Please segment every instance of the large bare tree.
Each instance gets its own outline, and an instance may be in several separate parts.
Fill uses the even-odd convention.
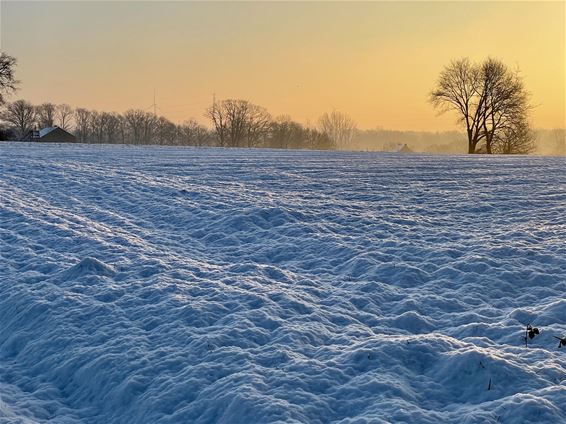
[[[505,135],[520,134],[525,134],[525,126],[528,126],[529,96],[517,71],[513,72],[505,65],[501,61],[491,58],[479,64],[472,63],[468,58],[453,61],[442,70],[436,85],[430,96],[431,103],[442,112],[455,111],[458,116],[458,120],[465,125],[468,142],[468,153],[476,153],[479,143],[485,143],[485,151],[491,154],[494,150],[494,143],[502,143]],[[524,142],[528,144],[528,138],[520,137]],[[511,144],[515,145],[517,138]]]
[[[5,96],[11,94],[16,90],[18,82],[15,78],[15,67],[17,63],[16,59],[14,57],[10,56],[3,52],[0,52],[0,105],[5,104]]]
[[[475,153],[477,144],[486,135],[481,131],[482,123],[482,118],[484,111],[485,95],[481,89],[481,80],[480,69],[466,58],[462,59],[454,60],[442,70],[437,82],[435,89],[430,93],[430,102],[443,113],[450,110],[456,111],[460,121],[465,124],[468,141],[468,153]]]
[[[494,150],[502,150],[506,153],[527,153],[533,150],[534,141],[528,123],[528,113],[531,108],[529,104],[529,94],[526,90],[520,77],[518,71],[512,72],[500,61],[493,59],[488,59],[481,66],[481,73],[486,100],[482,120],[482,130],[485,135],[486,152],[492,154]],[[507,147],[499,149],[493,144],[502,143]],[[510,140],[505,139],[510,136]]]
[[[5,104],[5,109],[1,112],[0,117],[1,119],[9,124],[13,127],[15,134],[18,140],[22,140],[28,133],[30,131],[34,129],[36,124],[36,109],[32,104],[24,100],[19,100]]]
[[[328,135],[328,136],[336,148],[341,149],[346,149],[350,145],[356,129],[356,125],[353,119],[346,114],[335,110],[330,113],[325,113],[320,117],[318,122],[320,131]]]

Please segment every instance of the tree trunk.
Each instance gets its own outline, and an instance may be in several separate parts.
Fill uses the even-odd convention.
[[[476,143],[475,143],[472,135],[472,131],[469,127],[467,130],[468,142],[468,154],[472,154],[475,153],[475,147]]]

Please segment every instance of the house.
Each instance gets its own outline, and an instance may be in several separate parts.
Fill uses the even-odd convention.
[[[399,153],[413,153],[413,150],[409,148],[407,144],[403,144],[402,147],[399,143],[397,151]]]
[[[29,132],[26,136],[23,141],[42,142],[77,142],[77,138],[72,134],[61,128],[56,126],[52,126],[54,127],[49,127],[38,130],[34,130]]]

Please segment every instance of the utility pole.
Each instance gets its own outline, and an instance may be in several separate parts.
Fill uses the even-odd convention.
[[[154,87],[153,100],[153,106],[154,118],[156,115],[156,107],[157,109],[156,100],[156,91]]]

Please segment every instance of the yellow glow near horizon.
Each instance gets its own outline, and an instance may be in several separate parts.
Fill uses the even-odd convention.
[[[377,2],[373,3],[251,2],[25,2],[1,1],[0,48],[18,59],[17,77],[22,81],[21,90],[12,98],[25,98],[35,103],[49,101],[102,110],[122,112],[130,108],[149,108],[155,87],[160,113],[177,123],[191,117],[203,121],[203,110],[211,103],[213,91],[220,98],[244,98],[267,108],[273,115],[288,114],[300,122],[314,122],[323,112],[335,109],[351,114],[361,128],[384,128],[433,131],[459,128],[452,114],[438,116],[427,102],[427,97],[441,68],[452,59],[467,56],[474,60],[496,56],[512,67],[519,66],[536,108],[533,113],[533,126],[546,128],[565,127],[565,7],[563,2]]]

